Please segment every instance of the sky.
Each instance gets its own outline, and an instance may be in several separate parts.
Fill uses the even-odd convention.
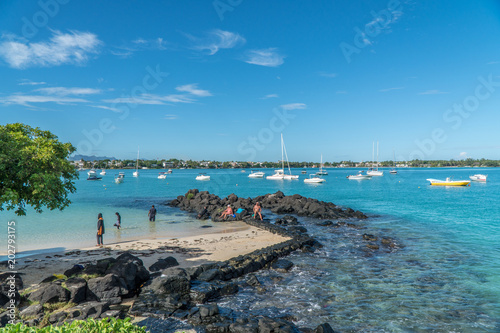
[[[62,142],[71,142],[80,154],[135,159],[139,148],[141,158],[246,161],[278,161],[281,157],[280,136],[282,132],[289,160],[296,161],[328,161],[371,161],[373,143],[379,142],[379,160],[445,159],[480,158],[500,159],[500,3],[496,1],[304,1],[220,0],[198,1],[102,1],[40,0],[40,1],[0,1],[0,125],[19,122],[53,132]]]

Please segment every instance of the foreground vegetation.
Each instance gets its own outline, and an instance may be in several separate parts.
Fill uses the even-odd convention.
[[[131,323],[131,319],[127,318],[123,320],[114,318],[110,319],[106,319],[99,320],[89,319],[84,321],[78,320],[71,323],[66,323],[60,326],[48,326],[41,328],[28,327],[20,323],[13,325],[8,324],[5,328],[0,328],[0,333],[47,333],[113,333],[117,332],[138,333],[146,333],[146,327],[139,327]]]

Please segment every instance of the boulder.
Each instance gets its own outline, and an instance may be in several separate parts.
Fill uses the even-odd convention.
[[[63,273],[66,277],[71,277],[78,274],[83,271],[84,267],[83,265],[78,264],[76,265],[75,265],[71,268],[67,270]]]
[[[278,259],[278,260],[274,262],[271,266],[271,268],[279,272],[284,273],[288,272],[293,266],[293,264],[291,261],[284,259]]]
[[[327,322],[316,327],[313,332],[316,333],[335,333],[335,332],[332,328]]]
[[[21,318],[31,317],[35,317],[41,314],[43,314],[43,306],[40,304],[33,304],[22,310],[19,314]]]
[[[42,305],[46,303],[68,302],[70,299],[70,291],[64,288],[58,283],[51,283],[47,285],[42,285],[39,289],[35,291],[29,296],[29,300],[33,302],[38,302]]]
[[[121,296],[128,294],[129,291],[123,280],[119,279],[119,277],[113,274],[109,274],[103,277],[95,278],[88,280],[87,284],[88,290],[87,295],[87,299],[92,300],[96,300],[100,302],[107,302],[111,304],[117,304],[121,302]]]
[[[189,293],[190,289],[190,283],[187,277],[176,275],[171,275],[167,276],[162,276],[155,278],[147,288],[153,291],[153,293],[162,295],[175,294],[185,294]]]
[[[149,267],[149,271],[153,272],[180,265],[174,257],[166,257],[168,258],[164,258],[160,259],[155,263]]]
[[[70,292],[70,301],[77,304],[82,302],[86,300],[87,294],[87,281],[82,278],[74,277],[66,280],[64,283],[66,287]]]

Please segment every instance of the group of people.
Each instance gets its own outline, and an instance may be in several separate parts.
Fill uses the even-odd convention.
[[[260,220],[263,220],[262,215],[262,208],[259,202],[256,202],[256,203],[253,208],[253,218],[255,219],[260,216]],[[225,220],[228,216],[232,216],[235,217],[235,215],[231,206],[232,205],[227,205],[226,211],[225,209],[219,217]],[[240,208],[238,211],[243,209]]]
[[[104,222],[103,218],[102,213],[98,213],[97,230],[97,246],[102,248],[103,244],[103,236],[105,232]],[[154,222],[157,211],[154,205],[152,205],[152,206],[148,212],[149,221]],[[117,222],[112,226],[116,226],[119,231],[121,228],[121,217],[120,215],[117,211],[115,214],[117,218]]]

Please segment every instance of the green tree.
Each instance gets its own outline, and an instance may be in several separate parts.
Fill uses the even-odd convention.
[[[61,143],[55,135],[48,131],[43,131],[38,128],[33,128],[24,124],[17,123],[15,124],[0,125],[0,211],[5,209],[10,210],[15,209],[16,215],[26,215],[26,205],[32,206],[38,213],[42,212],[42,207],[46,207],[51,210],[58,209],[62,210],[71,203],[67,195],[76,191],[73,180],[78,178],[78,173],[67,157],[76,150],[70,143]]]

